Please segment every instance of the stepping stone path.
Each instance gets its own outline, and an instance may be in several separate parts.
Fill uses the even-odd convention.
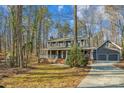
[[[112,65],[115,63],[111,63],[107,62],[109,63],[97,63],[90,65],[92,67],[91,70],[86,78],[81,81],[81,83],[76,87],[81,88],[89,88],[87,87],[92,88],[98,88],[111,87],[115,87],[113,88],[118,87],[124,87],[124,69],[122,69],[118,68]]]

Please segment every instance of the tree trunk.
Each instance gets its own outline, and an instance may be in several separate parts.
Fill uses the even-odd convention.
[[[77,5],[75,5],[74,8],[74,45],[78,46],[77,45]]]
[[[16,52],[17,56],[17,61],[20,68],[23,68],[23,64],[24,66],[23,62],[24,64],[23,59],[22,46],[22,10],[23,6],[22,5],[18,5],[17,7],[16,5],[16,16],[17,20],[16,18],[17,22],[16,27],[18,28],[16,29],[17,35],[17,44],[16,48],[17,48]]]

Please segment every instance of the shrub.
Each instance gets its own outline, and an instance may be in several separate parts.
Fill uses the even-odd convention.
[[[77,46],[73,46],[73,48],[72,46],[69,52],[68,50],[68,53],[67,58],[65,63],[68,65],[70,65],[70,67],[78,67],[82,65],[86,65],[87,62],[84,56],[84,53],[81,52],[81,48]]]

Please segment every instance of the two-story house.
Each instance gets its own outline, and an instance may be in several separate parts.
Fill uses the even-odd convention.
[[[69,51],[72,44],[73,44],[74,38],[75,37],[71,37],[69,38],[70,37],[64,38],[54,39],[48,40],[47,44],[47,48],[43,50],[47,51],[45,52],[45,56],[43,57],[48,58],[54,58],[52,59],[57,58],[61,58],[66,59],[67,57],[68,51]],[[87,56],[88,54],[91,59],[92,57],[92,53],[93,49],[96,49],[93,47],[89,47],[88,43],[88,39],[86,38],[85,38],[78,36],[78,44],[81,48],[83,53],[84,52]]]
[[[120,60],[121,56],[121,50],[122,48],[113,42],[109,41],[110,40],[105,41],[102,45],[96,48],[97,47],[93,47],[89,46],[88,42],[89,42],[88,38],[85,38],[78,36],[78,46],[82,47],[81,48],[82,54],[82,56],[84,52],[85,56],[92,60],[92,59],[98,62],[104,62],[102,61],[106,62],[111,61],[116,62]],[[53,39],[48,40],[47,44],[47,48],[43,49],[42,51],[43,53],[41,55],[42,58],[53,59],[66,59],[68,55],[68,50],[69,52],[70,48],[74,41],[74,37],[70,37],[65,38]],[[110,47],[105,48],[105,45],[107,45],[110,44]]]

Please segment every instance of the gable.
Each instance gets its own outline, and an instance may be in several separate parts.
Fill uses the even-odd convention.
[[[120,51],[122,48],[113,42],[112,42],[108,40],[105,42],[99,47],[96,49],[105,48],[116,49]]]

